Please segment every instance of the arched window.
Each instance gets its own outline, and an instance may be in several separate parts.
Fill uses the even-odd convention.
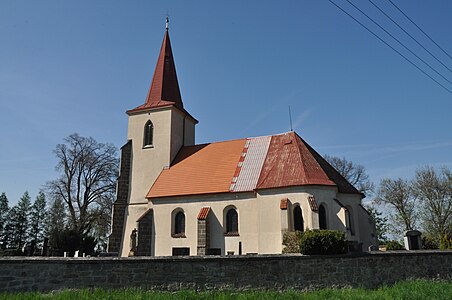
[[[235,208],[231,208],[227,211],[226,216],[226,234],[234,235],[238,235],[238,216],[237,212]]]
[[[319,229],[322,230],[326,230],[327,228],[327,216],[325,207],[322,203],[319,207]]]
[[[150,146],[154,145],[153,144],[153,130],[154,128],[152,123],[149,119],[148,121],[145,125],[144,130],[144,134],[143,147]]]
[[[349,206],[347,206],[346,209],[345,213],[346,217],[346,224],[347,228],[352,236],[355,235],[354,225],[353,216],[352,208]]]
[[[294,208],[293,212],[294,230],[303,232],[304,230],[304,222],[302,214],[302,211],[299,205],[296,205]]]
[[[185,236],[185,216],[183,211],[180,211],[176,213],[174,220],[174,236],[179,237]]]

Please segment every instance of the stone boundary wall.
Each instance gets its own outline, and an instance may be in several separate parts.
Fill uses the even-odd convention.
[[[361,287],[372,288],[385,284],[391,284],[401,280],[420,278],[452,279],[452,251],[405,251],[401,252],[379,252],[354,256],[347,255],[333,256],[271,255],[242,256],[166,257],[102,258],[26,258],[20,257],[0,258],[0,291],[27,291],[31,290],[46,291],[70,288],[115,288],[138,287],[146,289],[168,290],[189,289],[201,290],[210,289],[232,289],[236,290],[255,289],[269,289],[274,290],[297,289],[301,290],[328,287]]]

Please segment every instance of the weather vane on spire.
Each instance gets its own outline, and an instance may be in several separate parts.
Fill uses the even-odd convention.
[[[166,29],[168,32],[169,26],[169,16],[167,13],[166,20]]]

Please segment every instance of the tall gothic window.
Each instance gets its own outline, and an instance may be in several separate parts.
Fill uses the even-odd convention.
[[[184,212],[180,211],[176,213],[174,221],[174,233],[173,235],[177,237],[181,237],[185,236],[185,216]]]
[[[144,138],[143,145],[144,147],[153,145],[153,130],[154,128],[152,123],[150,120],[145,124],[144,133]]]
[[[232,208],[228,210],[226,216],[226,234],[234,235],[238,235],[238,215],[236,209]]]
[[[294,230],[303,232],[304,230],[304,222],[302,214],[302,211],[299,205],[296,205],[294,208],[293,212]]]
[[[319,229],[324,230],[328,229],[327,228],[327,218],[325,206],[322,203],[319,207]]]
[[[347,205],[345,213],[346,215],[347,228],[349,229],[350,233],[352,236],[355,235],[355,231],[353,217],[352,209],[349,205],[348,207]]]

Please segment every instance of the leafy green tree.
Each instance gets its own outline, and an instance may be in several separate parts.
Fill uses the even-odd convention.
[[[7,244],[6,227],[9,210],[9,205],[7,197],[5,193],[0,194],[0,248],[5,249]]]
[[[444,166],[439,172],[430,166],[426,166],[417,170],[412,184],[413,192],[418,202],[420,212],[419,216],[425,231],[437,240],[446,236],[452,236],[452,174],[450,169]]]
[[[30,234],[30,218],[31,204],[30,197],[27,191],[26,191],[19,201],[17,205],[12,208],[13,213],[9,217],[11,221],[11,228],[13,231],[12,242],[12,246],[17,249],[20,249],[28,242]]]
[[[46,201],[45,196],[43,192],[39,192],[38,196],[31,207],[30,220],[30,239],[36,241],[37,245],[41,245],[44,239],[44,235],[45,231],[46,223],[47,212],[46,207]]]
[[[387,235],[389,231],[388,218],[384,216],[382,212],[380,211],[375,207],[366,207],[367,211],[369,212],[373,219],[375,223],[377,237],[379,244],[383,244],[387,242],[388,238]]]
[[[5,248],[14,249],[18,249],[19,245],[17,244],[16,231],[18,220],[18,209],[17,204],[9,209],[7,216],[7,220],[5,224],[4,232]]]
[[[46,223],[45,234],[49,239],[49,243],[52,248],[58,248],[59,244],[59,237],[60,233],[66,229],[67,225],[67,216],[65,207],[64,202],[61,198],[55,198],[51,203],[47,213]]]

